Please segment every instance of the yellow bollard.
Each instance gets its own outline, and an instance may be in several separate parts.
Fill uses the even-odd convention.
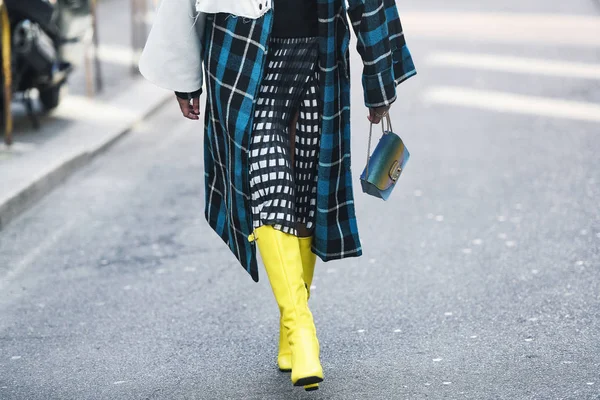
[[[0,0],[0,14],[1,36],[2,68],[3,79],[4,85],[3,89],[4,107],[3,111],[5,119],[5,142],[8,146],[12,144],[12,129],[13,131],[11,108],[12,93],[11,48],[11,36],[10,23],[7,10],[3,0]]]

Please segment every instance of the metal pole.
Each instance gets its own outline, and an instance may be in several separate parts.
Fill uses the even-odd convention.
[[[99,39],[97,19],[97,0],[91,0],[91,4],[93,33],[94,64],[95,75],[96,81],[96,92],[103,92],[103,80],[101,64],[99,56]]]
[[[138,64],[140,56],[145,44],[148,32],[147,26],[148,0],[130,0],[131,8],[131,16],[132,48],[132,74],[138,74]],[[153,0],[155,5],[157,0]]]
[[[143,50],[147,36],[147,29],[146,20],[147,16],[148,6],[147,0],[140,0],[140,7],[138,19],[140,32],[139,33],[140,42],[139,43],[139,51]]]
[[[86,43],[84,53],[84,66],[86,89],[86,93],[88,97],[93,97],[95,93],[94,87],[93,85],[92,68],[90,60],[91,56],[90,55],[90,50],[88,45]]]
[[[131,0],[131,21],[132,43],[132,61],[131,72],[134,76],[139,72],[137,67],[139,46],[140,41],[139,18],[139,0]]]
[[[12,92],[11,48],[10,23],[7,10],[3,0],[0,0],[0,13],[2,58],[3,86],[3,93],[5,132],[4,140],[7,145],[11,145],[13,141],[12,132],[13,129],[11,108]]]
[[[92,20],[92,31],[91,42],[86,35],[85,40],[84,66],[85,72],[86,91],[88,96],[92,97],[103,90],[103,83],[101,65],[99,57],[99,41],[97,25],[97,16],[96,12],[97,0],[90,0],[90,12]]]

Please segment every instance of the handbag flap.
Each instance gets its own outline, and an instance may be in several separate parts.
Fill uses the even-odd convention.
[[[381,138],[369,161],[368,176],[365,176],[366,172],[366,168],[361,177],[361,178],[376,186],[380,190],[384,191],[394,185],[402,172],[410,155],[403,142],[399,136],[392,132],[387,132]]]

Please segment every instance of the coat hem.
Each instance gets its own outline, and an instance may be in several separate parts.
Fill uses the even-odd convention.
[[[316,250],[313,245],[312,251],[324,262],[332,261],[335,260],[339,260],[347,258],[358,257],[362,256],[363,253],[362,248],[359,248],[348,252],[340,253],[326,253]]]

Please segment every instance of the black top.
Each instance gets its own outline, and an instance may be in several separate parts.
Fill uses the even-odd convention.
[[[267,0],[273,1],[274,13],[274,18],[271,36],[281,38],[313,37],[318,36],[317,0]]]
[[[319,35],[318,28],[317,0],[265,0],[268,1],[273,1],[274,14],[274,18],[271,36],[279,38],[288,38],[315,37]],[[182,99],[191,99],[197,97],[202,93],[202,88],[197,91],[192,93],[187,93],[175,92],[178,97]]]

